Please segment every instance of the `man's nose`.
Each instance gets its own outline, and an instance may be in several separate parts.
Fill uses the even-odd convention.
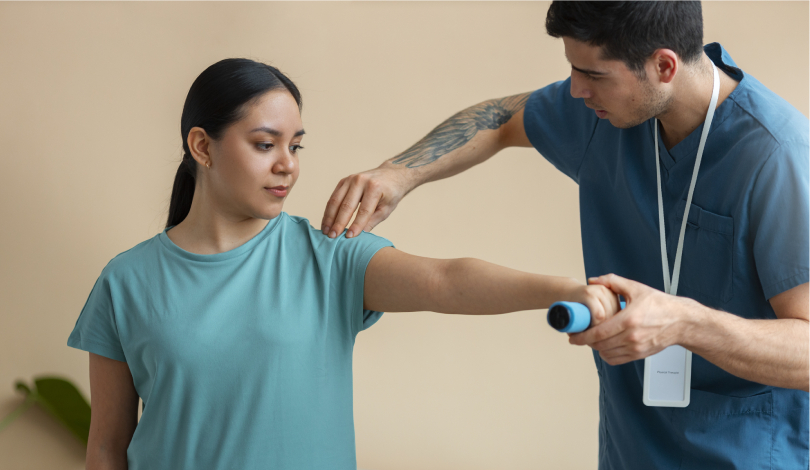
[[[570,92],[573,98],[581,98],[588,99],[592,98],[592,94],[587,85],[582,78],[576,76],[576,73],[571,73],[571,88]]]

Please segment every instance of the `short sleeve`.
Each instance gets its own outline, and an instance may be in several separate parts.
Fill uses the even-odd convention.
[[[767,299],[804,283],[808,282],[810,226],[810,204],[808,197],[810,151],[807,142],[782,143],[762,167],[754,183],[751,197],[750,224],[755,262],[761,284]]]
[[[551,84],[532,93],[526,104],[524,112],[524,127],[527,137],[538,152],[558,169],[578,183],[579,183],[579,171],[599,119],[593,111],[584,105],[584,100],[573,98],[570,93],[570,77],[569,79]]]
[[[345,239],[345,233],[339,238],[335,251],[335,266],[340,272],[332,274],[340,278],[343,285],[342,291],[348,294],[346,298],[349,303],[345,306],[350,310],[353,334],[356,334],[377,322],[382,315],[382,312],[363,309],[364,299],[364,286],[366,269],[371,259],[381,248],[394,246],[389,240],[370,233],[364,232],[353,238]]]
[[[115,319],[110,278],[106,267],[92,289],[92,290],[67,341],[68,346],[110,358],[118,361],[127,362],[121,344]]]

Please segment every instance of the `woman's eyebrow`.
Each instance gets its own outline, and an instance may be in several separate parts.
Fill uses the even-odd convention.
[[[282,132],[268,127],[260,127],[253,129],[249,132],[264,132],[278,137],[282,135]],[[305,130],[301,129],[294,134],[294,137],[301,136],[305,134]]]

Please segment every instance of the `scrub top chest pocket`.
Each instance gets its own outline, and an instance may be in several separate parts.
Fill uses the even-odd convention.
[[[733,297],[733,238],[734,226],[732,217],[720,215],[704,209],[693,202],[689,214],[684,239],[680,294],[690,296],[696,294],[705,299],[728,303]],[[686,201],[681,199],[676,208],[676,227],[681,224]],[[677,242],[678,230],[671,230],[668,239],[668,246],[674,246]]]

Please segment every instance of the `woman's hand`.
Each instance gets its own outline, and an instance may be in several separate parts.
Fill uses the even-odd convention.
[[[697,302],[689,298],[670,295],[641,283],[612,274],[590,279],[594,287],[602,285],[622,295],[628,302],[621,315],[599,327],[575,334],[570,336],[570,344],[586,345],[598,351],[603,360],[611,365],[618,365],[645,358],[659,352],[669,346],[681,343],[690,328],[694,328],[696,320],[705,317],[705,309]]]
[[[582,303],[587,306],[591,313],[591,320],[590,327],[597,325],[614,316],[620,309],[620,303],[617,294],[612,291],[606,286],[597,284],[585,285],[577,283],[563,292],[563,298],[558,299],[561,301],[566,301]]]
[[[403,170],[384,167],[374,169],[352,175],[341,179],[328,201],[322,221],[322,232],[331,238],[338,236],[349,223],[356,209],[357,215],[346,235],[346,239],[357,235],[362,231],[370,231],[389,216],[403,197],[412,189],[412,185]]]

